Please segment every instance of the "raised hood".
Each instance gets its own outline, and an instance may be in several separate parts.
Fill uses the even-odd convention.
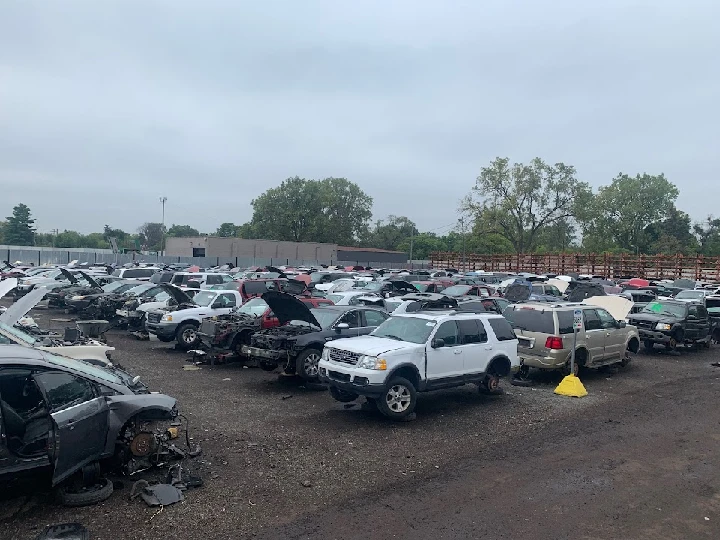
[[[179,305],[186,304],[190,304],[194,305],[195,303],[189,295],[179,288],[173,285],[165,283],[157,285],[160,287],[172,297],[175,302]]]
[[[93,279],[90,275],[85,272],[81,271],[78,271],[92,288],[100,289],[101,287],[98,282]]]
[[[4,297],[8,293],[17,286],[17,278],[7,278],[7,279],[0,281],[0,298]]]
[[[59,270],[68,281],[74,285],[78,284],[78,281],[76,277],[71,273],[65,269],[64,268],[60,268]]]
[[[625,320],[632,309],[633,301],[621,296],[594,296],[585,299],[580,303],[587,305],[601,307],[610,313],[616,320],[621,321]]]
[[[307,305],[292,295],[278,291],[268,291],[260,296],[268,305],[281,324],[285,324],[292,320],[300,320],[321,328],[321,326],[311,312]]]
[[[50,291],[45,287],[36,287],[8,308],[6,312],[0,315],[0,322],[1,322],[9,326],[13,326],[41,301],[40,300]]]
[[[519,303],[527,301],[529,299],[532,292],[531,288],[528,282],[516,282],[507,287],[503,296],[511,303]]]

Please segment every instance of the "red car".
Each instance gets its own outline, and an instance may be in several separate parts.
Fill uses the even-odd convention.
[[[439,293],[444,290],[447,286],[439,281],[435,280],[433,281],[420,281],[412,282],[412,285],[416,287],[420,293]]]
[[[277,290],[294,295],[306,294],[307,290],[306,284],[297,280],[290,280],[283,278],[277,278],[273,279],[246,279],[227,284],[228,287],[236,289],[242,297],[244,302],[262,295],[262,294],[271,290]]]
[[[443,290],[442,294],[452,297],[472,296],[479,297],[490,297],[494,295],[494,291],[487,286],[479,285],[472,285],[460,284],[458,285],[454,285]]]
[[[279,326],[279,322],[265,301],[262,298],[256,297],[247,301],[240,309],[240,311],[260,317],[260,329],[272,328]],[[304,303],[312,308],[324,305],[334,305],[333,302],[325,298],[309,297],[297,297]]]

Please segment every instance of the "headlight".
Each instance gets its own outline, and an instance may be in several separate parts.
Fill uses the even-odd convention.
[[[671,329],[671,325],[666,323],[658,323],[655,328],[657,330],[664,331],[662,330],[666,331]]]
[[[165,315],[164,314],[161,320],[167,322],[172,322],[173,318],[172,319],[172,315],[168,314]]]
[[[321,357],[322,360],[329,361],[329,354],[330,356],[329,350],[328,348],[324,348]]]
[[[356,366],[363,369],[380,370],[387,370],[387,365],[385,360],[374,356],[362,355],[359,360]]]
[[[85,298],[85,296],[79,295],[81,296],[74,296],[70,299],[75,301],[84,300]]]

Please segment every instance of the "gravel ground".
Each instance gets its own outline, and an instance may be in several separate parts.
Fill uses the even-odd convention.
[[[71,509],[55,505],[48,494],[5,498],[0,504],[0,539],[31,539],[47,524],[77,521],[92,530],[93,538],[132,539],[161,535],[174,538],[236,538],[258,536],[272,538],[279,534],[305,539],[307,531],[319,530],[312,520],[328,512],[359,505],[421,486],[457,482],[461,468],[501,453],[508,456],[524,454],[528,440],[541,447],[557,444],[557,434],[548,435],[560,427],[584,425],[590,419],[604,418],[612,406],[630,410],[650,400],[658,409],[658,415],[644,421],[661,424],[664,403],[659,397],[687,380],[704,380],[715,373],[709,364],[718,359],[717,350],[682,353],[678,356],[641,354],[620,372],[587,372],[582,377],[590,395],[582,399],[562,398],[552,393],[561,376],[544,374],[534,377],[534,387],[524,388],[505,385],[505,395],[487,397],[479,394],[472,386],[420,395],[416,421],[398,424],[354,407],[348,408],[332,400],[326,392],[256,369],[230,364],[186,372],[187,356],[158,341],[142,342],[122,332],[110,332],[108,342],[117,349],[113,358],[155,390],[177,397],[182,412],[190,418],[190,434],[204,447],[203,455],[186,463],[205,478],[206,486],[187,492],[185,502],[164,508],[162,512],[128,500],[130,481],[107,501],[94,507]],[[35,310],[32,314],[42,326],[63,326],[49,319],[65,317],[59,311]],[[323,538],[356,538],[349,531],[319,534]],[[612,430],[614,424],[604,424],[603,429]],[[620,441],[615,451],[623,453]]]

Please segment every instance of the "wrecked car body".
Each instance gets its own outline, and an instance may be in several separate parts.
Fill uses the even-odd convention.
[[[0,474],[1,481],[15,480],[20,475],[48,470],[51,486],[61,485],[79,472],[101,462],[118,465],[125,469],[161,440],[153,436],[153,441],[149,441],[148,435],[151,424],[158,421],[173,422],[178,416],[176,400],[169,396],[150,392],[138,379],[116,368],[106,369],[17,345],[0,348]]]
[[[65,307],[67,298],[80,295],[89,295],[104,292],[101,287],[112,280],[93,277],[80,270],[76,276],[63,269],[59,269],[66,275],[68,281],[59,285],[47,287],[49,290],[46,296],[49,307]]]
[[[14,344],[46,351],[70,358],[101,366],[111,365],[111,353],[115,349],[93,339],[86,338],[79,332],[72,329],[66,329],[64,335],[41,331],[39,329],[21,328],[17,327],[18,322],[42,299],[46,292],[45,288],[37,288],[32,291],[16,302],[0,316],[0,344]]]
[[[97,306],[100,300],[110,296],[123,294],[142,284],[142,282],[136,281],[131,281],[119,280],[107,284],[101,287],[101,291],[93,294],[79,294],[65,298],[65,306],[71,313],[75,312],[83,314],[95,315],[101,310]],[[98,317],[87,316],[89,317],[83,317],[89,319]]]
[[[280,292],[269,292],[262,295],[262,299],[267,303],[279,320],[281,326],[253,333],[250,346],[242,346],[241,350],[243,354],[257,361],[262,370],[272,371],[281,366],[285,374],[296,374],[309,381],[315,381],[318,377],[318,365],[325,343],[331,340],[368,334],[389,316],[386,312],[368,307],[360,306],[326,306],[311,309],[299,299],[288,294]]]
[[[147,313],[154,310],[161,310],[165,308],[173,308],[177,306],[193,306],[194,304],[190,291],[185,291],[175,286],[166,283],[162,283],[155,286],[140,294],[128,298],[120,308],[116,310],[116,315],[122,318],[124,323],[132,330],[138,330],[144,328],[147,318]]]

